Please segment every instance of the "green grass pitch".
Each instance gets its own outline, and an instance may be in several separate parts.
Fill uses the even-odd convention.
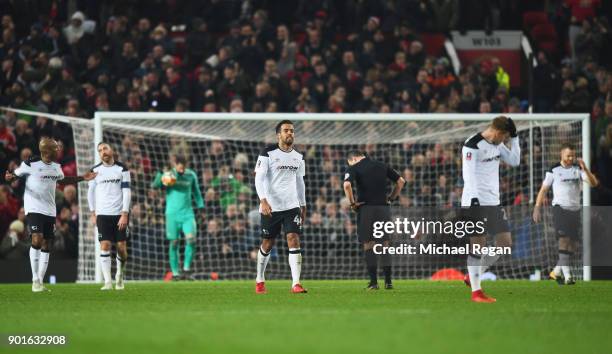
[[[469,291],[461,282],[396,281],[396,290],[363,291],[365,281],[305,281],[309,294],[289,294],[289,281],[267,281],[268,295],[255,295],[253,281],[218,281],[220,282],[127,283],[124,291],[101,292],[98,285],[66,284],[49,286],[53,292],[32,294],[29,285],[0,285],[0,333],[4,342],[8,334],[66,334],[69,342],[66,346],[46,347],[18,347],[0,343],[0,353],[267,353],[496,353],[539,353],[612,353],[612,282],[592,282],[560,287],[553,282],[503,281],[482,283],[487,292],[499,300],[494,304],[477,304],[469,302]]]

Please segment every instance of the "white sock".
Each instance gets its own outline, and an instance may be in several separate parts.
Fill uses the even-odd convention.
[[[103,249],[100,253],[100,258],[101,268],[104,279],[105,284],[111,283],[112,282],[111,277],[111,264],[110,251],[103,251]]]
[[[44,277],[48,266],[50,253],[48,252],[50,251],[45,251],[41,250],[38,265],[38,277],[40,282],[43,283],[44,281]]]
[[[556,276],[560,276],[561,274],[561,267],[559,264],[554,267],[553,272]]]
[[[481,259],[480,266],[481,264],[479,276],[482,276],[490,266],[491,266],[499,259],[501,255],[485,255],[481,257]]]
[[[300,279],[302,260],[301,250],[298,248],[289,248],[289,264],[291,269],[292,277],[292,282],[293,280],[292,287],[300,283]]]
[[[116,272],[116,277],[121,278],[122,278],[124,273],[125,267],[125,263],[127,262],[122,261],[120,257],[118,255],[116,258],[117,269]]]
[[[270,253],[264,253],[262,249],[260,248],[258,253],[257,256],[257,274],[256,281],[257,283],[264,282],[265,278],[264,273],[270,257]]]
[[[563,253],[559,253],[559,260],[558,264],[560,265],[563,275],[565,279],[571,278],[571,273],[569,263],[570,265],[570,258],[571,254],[564,251]]]
[[[32,275],[32,281],[35,282],[39,281],[38,272],[38,268],[40,253],[40,249],[36,249],[32,247],[31,247],[29,252],[30,260]]]
[[[471,256],[473,255],[468,255],[467,260],[467,267],[469,275],[472,291],[477,291],[481,289],[480,282],[480,267],[481,259],[477,257]]]

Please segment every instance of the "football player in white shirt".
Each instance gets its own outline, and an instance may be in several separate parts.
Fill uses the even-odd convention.
[[[570,143],[566,143],[561,146],[560,157],[560,162],[546,171],[545,178],[537,197],[533,216],[533,220],[538,224],[542,219],[541,207],[545,204],[546,194],[552,185],[553,197],[553,223],[558,239],[559,258],[556,265],[550,274],[550,278],[555,280],[561,285],[573,285],[575,281],[571,274],[570,265],[570,259],[576,250],[579,239],[582,182],[586,182],[592,187],[596,187],[599,182],[587,167],[582,159],[576,157],[576,150]]]
[[[261,294],[266,293],[264,272],[276,237],[281,235],[281,227],[286,235],[289,252],[288,258],[293,281],[291,291],[293,293],[307,293],[300,283],[302,259],[299,237],[302,231],[306,208],[304,176],[305,172],[305,165],[303,155],[294,150],[294,127],[292,121],[284,120],[276,125],[278,143],[267,147],[261,152],[258,158],[255,170],[256,174],[255,183],[260,202],[262,242],[257,258],[256,293]]]
[[[4,178],[9,182],[17,178],[25,178],[24,207],[28,227],[31,237],[30,261],[32,273],[32,292],[39,292],[48,290],[42,285],[49,261],[49,251],[54,235],[56,220],[56,209],[55,192],[57,184],[72,184],[83,181],[87,181],[95,178],[96,174],[90,171],[83,176],[65,177],[62,171],[61,165],[55,162],[59,148],[58,142],[50,138],[42,138],[39,143],[40,158],[33,157],[28,161],[23,161],[19,167],[13,171],[7,171]]]
[[[468,273],[464,279],[465,283],[472,288],[472,302],[496,302],[494,298],[485,295],[480,286],[480,278],[487,268],[496,262],[500,255],[482,254],[476,254],[474,245],[486,246],[486,234],[495,237],[495,246],[500,247],[510,247],[512,243],[510,230],[505,211],[500,205],[499,170],[501,160],[512,166],[518,166],[520,162],[520,146],[516,127],[512,119],[504,116],[500,116],[495,118],[485,130],[472,136],[466,140],[462,149],[462,165],[464,185],[461,205],[467,220],[472,222],[485,221],[485,234],[475,234],[470,237],[470,247],[471,251],[467,258]],[[504,143],[510,138],[510,148]]]
[[[122,163],[115,161],[112,147],[108,143],[100,142],[97,148],[101,162],[90,170],[97,173],[96,179],[89,181],[88,198],[89,209],[92,213],[90,222],[97,226],[100,245],[100,264],[105,283],[101,290],[112,290],[111,269],[111,247],[114,242],[117,248],[115,286],[115,290],[123,290],[125,269],[128,255],[126,241],[128,236],[127,231],[131,196],[130,187],[130,172]]]

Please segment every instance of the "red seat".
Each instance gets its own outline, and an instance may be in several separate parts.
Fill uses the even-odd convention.
[[[444,55],[445,51],[444,44],[446,37],[444,34],[438,33],[422,33],[420,38],[424,46],[425,51],[429,55],[438,57]]]
[[[555,28],[552,24],[538,24],[532,28],[531,32],[531,36],[534,41],[539,43],[545,41],[557,41],[557,34]]]
[[[527,30],[529,30],[536,25],[540,24],[544,24],[548,23],[548,17],[545,11],[528,11],[523,14],[523,27]]]
[[[538,48],[543,51],[549,55],[554,56],[557,54],[558,50],[558,45],[557,41],[543,41],[538,43]]]

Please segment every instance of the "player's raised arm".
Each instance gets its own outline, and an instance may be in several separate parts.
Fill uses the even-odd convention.
[[[26,177],[31,173],[31,166],[29,161],[23,161],[18,168],[17,168],[13,171],[12,172],[7,170],[5,174],[5,181],[10,182],[17,178],[21,178]]]
[[[584,161],[580,158],[578,159],[577,160],[579,165],[582,171],[581,172],[581,179],[587,183],[591,187],[596,187],[600,184],[596,176],[589,170]]]
[[[65,176],[61,179],[57,181],[57,183],[62,185],[73,184],[84,181],[89,181],[95,178],[97,174],[94,172],[90,171],[81,176]]]
[[[514,123],[511,118],[508,118],[508,130],[510,134],[511,147],[509,149],[504,143],[500,144],[500,156],[503,161],[514,167],[520,165],[520,144],[518,135],[516,127]]]

